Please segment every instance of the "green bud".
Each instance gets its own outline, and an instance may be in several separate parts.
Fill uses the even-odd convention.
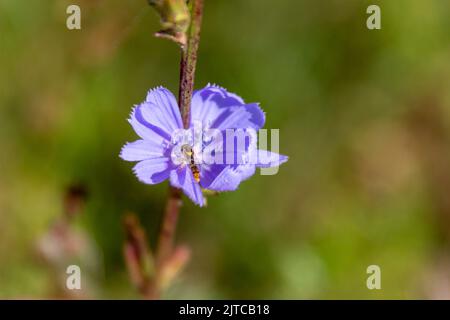
[[[189,9],[185,0],[148,0],[149,4],[157,11],[161,19],[162,30],[157,33],[157,37],[158,36],[169,38],[177,42],[184,44],[186,36],[185,34],[189,26],[190,20],[190,14]]]

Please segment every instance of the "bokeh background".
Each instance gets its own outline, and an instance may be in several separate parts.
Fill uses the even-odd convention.
[[[207,208],[199,208],[185,200],[178,227],[178,242],[190,245],[193,254],[187,268],[166,293],[165,298],[344,298],[450,298],[450,2],[446,0],[404,0],[386,1],[340,0],[234,0],[220,1],[206,0],[196,80],[197,88],[213,82],[241,95],[247,102],[260,102],[267,115],[267,128],[280,128],[280,151],[291,158],[274,177],[257,175],[242,184],[238,191],[209,198]],[[147,232],[153,247],[167,194],[168,184],[153,186],[141,184],[131,173],[132,164],[119,159],[118,154],[125,141],[133,141],[136,136],[126,120],[133,105],[142,101],[148,89],[162,85],[177,93],[179,70],[179,51],[174,43],[151,36],[159,27],[158,15],[142,0],[76,0],[28,1],[0,0],[0,298],[43,298],[71,296],[63,290],[67,264],[80,264],[85,298],[140,298],[129,279],[122,255],[124,236],[122,222],[125,212],[136,212]],[[82,9],[82,30],[69,31],[66,27],[66,7],[77,3]],[[366,268],[373,263],[382,267],[382,290],[366,289]],[[366,26],[368,4],[379,4],[382,11],[382,30],[369,31]],[[57,229],[63,215],[73,215],[70,230]]]

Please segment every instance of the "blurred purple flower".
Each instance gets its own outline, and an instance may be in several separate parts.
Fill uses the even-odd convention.
[[[189,129],[184,129],[178,105],[172,93],[163,87],[150,90],[145,101],[133,109],[129,121],[135,131],[142,139],[124,145],[119,156],[126,161],[138,161],[133,170],[140,181],[149,184],[156,184],[169,179],[172,186],[182,189],[191,200],[201,206],[205,205],[201,188],[222,192],[235,190],[241,182],[255,173],[256,167],[270,167],[279,165],[287,160],[286,156],[255,148],[257,140],[255,132],[264,126],[265,116],[258,104],[245,104],[241,98],[217,86],[209,85],[195,92],[192,98]],[[226,139],[228,132],[240,130],[246,136],[245,143],[235,143],[238,138],[232,137],[232,144],[228,144]],[[209,162],[202,158],[202,153],[209,153]]]

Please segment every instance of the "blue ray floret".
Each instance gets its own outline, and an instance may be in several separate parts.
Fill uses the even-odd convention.
[[[257,103],[246,104],[240,97],[214,85],[210,85],[194,92],[192,99],[189,128],[184,129],[177,101],[171,92],[161,86],[149,91],[145,101],[134,108],[129,119],[130,124],[141,139],[127,144],[121,150],[120,157],[127,161],[138,161],[133,170],[139,180],[147,184],[156,184],[168,179],[171,185],[181,189],[195,203],[200,206],[205,205],[201,188],[222,192],[235,190],[241,182],[254,174],[257,166],[265,168],[276,166],[287,161],[287,156],[256,148],[257,140],[255,132],[264,127],[265,115]],[[241,141],[235,135],[230,142],[229,132],[239,132],[245,136]]]

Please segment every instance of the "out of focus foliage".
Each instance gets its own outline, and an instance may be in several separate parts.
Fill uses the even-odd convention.
[[[179,225],[178,242],[190,244],[193,254],[188,267],[166,296],[177,298],[450,298],[450,2],[445,0],[398,0],[394,1],[328,0],[236,0],[218,1],[206,0],[196,88],[215,82],[242,96],[247,102],[258,101],[268,115],[267,128],[280,128],[281,152],[291,157],[275,176],[257,176],[241,185],[238,191],[209,198],[207,209],[199,209],[186,200]],[[162,84],[176,93],[178,85],[179,51],[175,44],[151,36],[159,27],[159,18],[144,1],[102,0],[0,1],[0,298],[26,297],[37,298],[61,296],[61,283],[65,278],[65,262],[80,264],[87,296],[99,298],[138,298],[130,283],[122,257],[123,230],[120,224],[125,211],[138,213],[154,245],[168,185],[151,186],[140,184],[131,172],[131,166],[117,157],[123,142],[136,139],[126,120],[133,105],[142,101],[148,89]],[[73,219],[69,247],[75,242],[74,255],[48,260],[59,252],[62,241],[52,238],[68,205],[63,201],[69,185],[85,189],[86,202]],[[376,3],[382,8],[382,30],[369,31],[366,27],[366,6]],[[82,29],[70,31],[66,28],[66,6],[75,3],[82,8]],[[382,269],[382,291],[366,289],[366,268],[375,263]]]

